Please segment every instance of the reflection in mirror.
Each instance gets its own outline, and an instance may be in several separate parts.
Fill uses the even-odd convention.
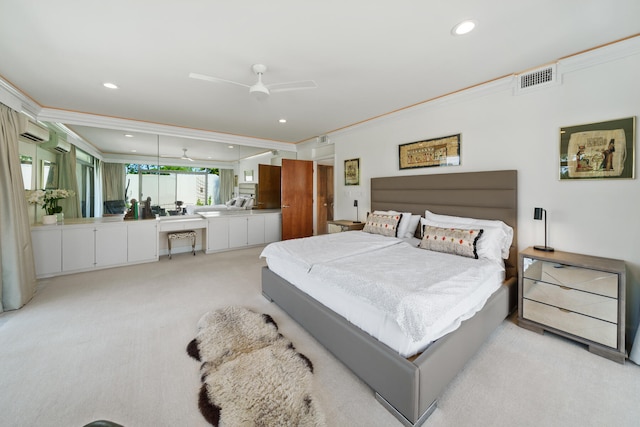
[[[41,170],[42,172],[40,176],[42,177],[41,188],[48,189],[53,189],[57,188],[58,176],[58,169],[56,163],[46,160],[42,160],[42,166]]]
[[[23,179],[24,189],[28,190],[32,190],[33,162],[32,156],[20,155],[21,166],[21,170]]]

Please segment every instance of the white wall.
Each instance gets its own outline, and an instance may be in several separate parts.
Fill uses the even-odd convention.
[[[637,327],[640,304],[640,179],[612,180],[559,180],[559,128],[640,115],[640,95],[637,78],[640,73],[640,37],[624,43],[622,54],[620,45],[606,48],[562,61],[558,67],[563,83],[521,95],[512,95],[513,78],[509,78],[396,113],[331,135],[335,148],[335,218],[354,218],[353,198],[359,200],[360,220],[364,220],[370,205],[370,178],[385,176],[446,173],[491,170],[512,169],[518,170],[518,249],[544,242],[544,221],[533,221],[533,207],[547,208],[549,228],[549,245],[559,250],[623,259],[627,262],[631,288],[627,292],[627,309],[632,316],[628,329]],[[398,170],[398,144],[444,136],[461,133],[461,166]],[[360,158],[361,186],[344,186],[344,159]]]

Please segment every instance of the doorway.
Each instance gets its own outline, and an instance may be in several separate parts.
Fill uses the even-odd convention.
[[[317,164],[317,216],[317,234],[328,234],[327,221],[332,221],[334,212],[334,166],[323,165]]]

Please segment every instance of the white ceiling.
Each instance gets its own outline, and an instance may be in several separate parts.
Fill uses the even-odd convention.
[[[298,143],[448,93],[519,72],[640,33],[640,0],[540,0],[533,2],[506,0],[406,0],[399,2],[363,0],[333,0],[315,1],[287,0],[259,1],[197,0],[175,1],[140,0],[82,1],[0,0],[0,77],[48,111],[60,110],[66,118],[78,113],[136,120],[153,128],[154,123],[192,130],[213,132],[206,149],[196,155],[210,158],[217,136],[232,136],[247,146],[258,145],[263,152],[266,144]],[[314,79],[318,89],[274,93],[262,102],[250,96],[246,87],[190,79],[190,71],[251,84],[257,79],[250,69],[255,62],[267,65],[265,84]],[[104,153],[126,153],[135,147],[135,137],[123,144],[96,131],[89,126],[73,128]],[[467,18],[478,22],[476,30],[466,36],[451,36],[452,26]],[[184,147],[195,153],[195,139],[171,142],[171,149],[179,157]],[[119,90],[108,90],[101,85],[105,82],[117,83]]]

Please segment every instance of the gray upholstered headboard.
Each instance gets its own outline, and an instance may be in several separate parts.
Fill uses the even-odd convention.
[[[513,170],[421,175],[371,178],[371,210],[393,210],[423,215],[428,208],[432,213],[487,219],[501,220],[514,229],[514,236],[509,259],[505,262],[508,277],[517,277],[517,171]]]

